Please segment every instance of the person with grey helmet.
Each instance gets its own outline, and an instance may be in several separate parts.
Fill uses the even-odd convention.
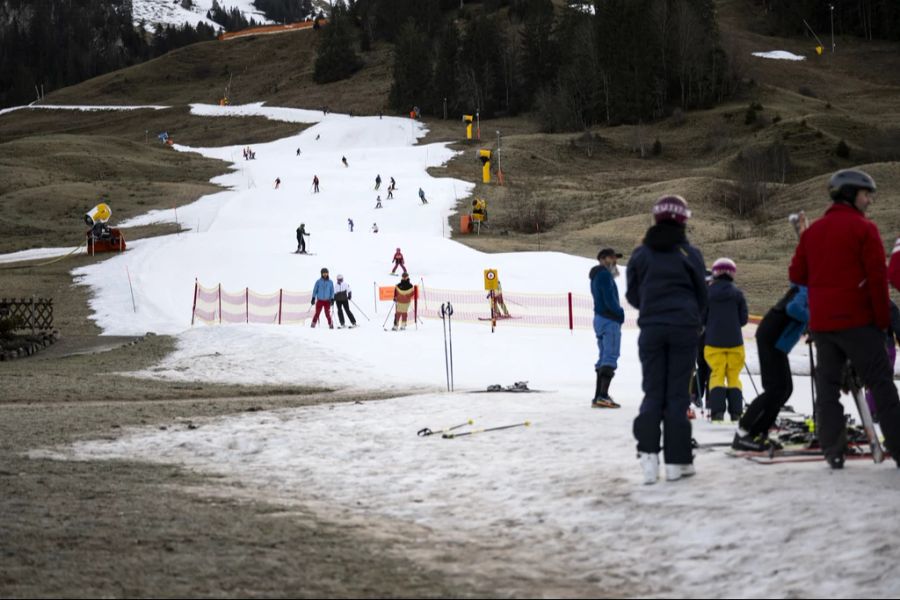
[[[632,426],[646,485],[656,483],[659,475],[659,452],[663,449],[666,466],[666,479],[672,481],[694,474],[690,421],[688,417],[689,385],[697,352],[697,343],[708,301],[704,259],[700,251],[689,243],[686,236],[686,224],[691,214],[684,197],[669,194],[660,198],[652,208],[656,224],[648,230],[642,243],[631,255],[626,272],[627,285],[626,300],[639,311],[638,324],[640,331],[638,346],[642,369],[642,388],[645,396]]]
[[[848,360],[865,385],[872,391],[886,446],[896,461],[900,462],[900,403],[884,341],[884,332],[890,327],[890,309],[887,271],[884,249],[877,226],[864,215],[875,198],[876,183],[870,175],[858,169],[836,171],[829,181],[828,190],[834,204],[803,232],[789,268],[790,282],[808,287],[810,320],[809,329],[815,343],[819,361],[816,371],[817,401],[817,433],[822,452],[833,469],[843,468],[847,441],[845,416],[840,400],[843,370]]]

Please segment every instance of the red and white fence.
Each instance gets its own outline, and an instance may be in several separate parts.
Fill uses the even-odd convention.
[[[208,288],[195,281],[192,325],[196,322],[211,324],[234,323],[301,324],[313,314],[310,308],[311,291],[296,292],[282,289],[270,294],[261,294],[247,288],[237,292],[224,290],[221,285]],[[497,323],[502,327],[540,327],[566,329],[593,329],[593,300],[590,294],[559,293],[549,294],[504,291],[502,296],[511,318],[500,318]],[[417,315],[423,318],[440,319],[441,306],[449,301],[453,306],[453,320],[469,322],[491,322],[490,296],[486,291],[454,290],[427,287],[421,281],[418,286]],[[636,328],[638,312],[626,306],[624,328]],[[751,317],[751,321],[743,330],[744,339],[753,339],[759,317]],[[379,302],[389,307],[391,295],[379,295],[374,283],[377,313]]]

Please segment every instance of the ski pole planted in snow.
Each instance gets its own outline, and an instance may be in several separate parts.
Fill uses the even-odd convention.
[[[453,370],[452,347],[452,332],[451,319],[453,312],[452,304],[449,302],[441,305],[440,313],[444,330],[445,369],[447,378],[447,383],[448,391],[453,391]],[[449,356],[448,353],[448,340],[449,342]]]
[[[480,433],[503,430],[520,427],[528,427],[532,424],[529,420],[524,422],[515,424],[497,427],[479,429],[467,432],[457,433],[459,434],[449,433],[444,433],[442,436],[443,439],[453,439],[466,436],[473,435]]]
[[[422,429],[417,432],[417,435],[421,437],[425,437],[439,433],[447,433],[468,425],[474,425],[474,420],[470,419],[465,422],[451,427],[441,429],[434,431],[427,427]]]
[[[388,312],[385,320],[383,323],[383,329],[387,330],[386,329],[386,324],[390,317],[395,307],[396,303],[397,302],[394,302]]]
[[[361,308],[351,299],[349,300],[353,305],[353,306],[357,308],[362,315],[369,321],[371,320]]]
[[[749,378],[755,393],[757,397],[759,396],[759,392],[753,378],[748,366],[745,361],[745,370]]]

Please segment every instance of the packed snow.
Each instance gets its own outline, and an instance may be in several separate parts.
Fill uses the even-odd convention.
[[[804,56],[791,53],[787,51],[777,50],[778,51],[758,52],[753,52],[753,56],[770,59],[783,60],[799,61],[806,60]]]
[[[207,12],[212,8],[213,0],[191,0],[189,8],[185,8],[180,0],[133,0],[133,16],[135,25],[143,21],[148,31],[152,31],[157,24],[179,26],[186,24],[196,27],[201,22],[217,29],[222,28],[219,24],[206,18]],[[247,20],[252,18],[258,23],[271,23],[255,6],[253,0],[218,0],[219,6],[228,13],[236,7]]]
[[[33,451],[31,455],[70,459],[140,460],[181,465],[199,472],[224,476],[222,493],[314,508],[321,517],[356,525],[360,531],[400,541],[411,557],[460,580],[493,581],[500,595],[761,597],[782,596],[886,597],[900,595],[900,545],[895,543],[900,476],[895,468],[854,460],[841,472],[831,472],[823,463],[760,465],[727,456],[719,449],[698,451],[695,478],[643,487],[630,426],[642,397],[636,328],[623,331],[621,363],[611,389],[622,410],[591,410],[597,344],[591,330],[513,327],[452,323],[454,393],[446,392],[444,325],[428,319],[400,333],[382,329],[390,303],[375,301],[374,286],[397,282],[389,274],[394,248],[402,247],[414,282],[448,289],[481,290],[484,268],[498,268],[505,292],[589,292],[587,272],[596,261],[558,253],[483,254],[448,239],[458,198],[466,205],[472,184],[428,174],[455,154],[444,144],[420,144],[425,127],[409,119],[350,116],[258,107],[194,108],[235,119],[245,113],[312,124],[294,136],[254,147],[256,160],[243,160],[242,147],[175,148],[233,162],[233,171],[214,180],[228,189],[176,209],[184,233],[145,240],[123,254],[75,271],[81,282],[92,289],[94,317],[106,334],[170,333],[178,338],[175,353],[135,376],[181,380],[330,386],[351,397],[358,390],[397,391],[395,399],[252,413],[200,421],[198,430],[181,425],[125,430],[119,437]],[[265,325],[190,326],[193,282],[264,292],[311,289],[323,266],[343,275],[353,288],[358,330]],[[532,425],[451,440],[415,435],[423,426],[436,430],[470,420],[479,428],[528,422]],[[801,343],[791,357],[796,373],[792,406],[806,413],[810,408],[807,348]],[[701,442],[729,442],[733,428],[696,420],[694,435]],[[475,393],[493,383],[507,384],[526,379],[535,393]],[[125,226],[176,220],[175,207],[119,224]],[[310,256],[294,255],[298,223],[306,223]],[[747,345],[749,369],[756,374],[755,346]],[[398,181],[393,201],[385,198],[391,175]],[[321,194],[310,193],[313,174],[321,178]],[[421,185],[430,203],[422,206],[416,194]],[[752,382],[744,376],[745,395],[753,397]],[[132,304],[126,266],[133,282],[136,308]],[[372,188],[378,173],[384,182],[378,193]],[[374,208],[381,193],[384,209]],[[473,178],[481,166],[472,160]]]

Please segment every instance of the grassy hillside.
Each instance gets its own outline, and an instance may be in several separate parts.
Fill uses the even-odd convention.
[[[429,141],[452,140],[462,154],[434,173],[480,182],[480,163],[474,158],[477,147],[495,148],[499,129],[505,186],[479,184],[476,193],[489,201],[490,222],[480,236],[458,235],[459,241],[486,251],[552,249],[593,257],[600,246],[611,245],[630,253],[650,222],[649,207],[663,193],[683,193],[694,211],[689,234],[710,261],[725,255],[738,261],[738,277],[755,311],[764,311],[786,286],[786,266],[796,241],[786,215],[802,208],[815,217],[828,206],[824,183],[835,169],[861,164],[875,176],[881,188],[872,214],[889,246],[900,231],[900,153],[900,45],[839,38],[837,53],[816,57],[812,40],[763,36],[758,11],[748,0],[719,0],[718,7],[724,45],[743,71],[743,94],[713,109],[677,115],[660,122],[554,135],[541,134],[541,125],[528,115],[482,122],[483,143],[461,143],[464,130],[456,115],[447,121],[428,119]],[[143,64],[48,94],[47,103],[129,104],[134,103],[172,104],[173,110],[122,115],[64,115],[21,111],[0,117],[0,169],[14,174],[15,184],[0,188],[0,201],[22,207],[48,203],[30,216],[24,208],[0,222],[6,250],[45,243],[61,234],[43,215],[70,216],[103,192],[117,196],[119,215],[183,202],[206,192],[208,176],[225,166],[196,157],[174,156],[155,144],[144,144],[145,131],[168,130],[187,144],[220,145],[261,141],[296,131],[296,127],[259,120],[203,119],[186,114],[188,102],[216,103],[231,79],[230,98],[234,104],[261,101],[279,105],[373,114],[384,109],[391,80],[390,47],[380,46],[364,56],[367,66],[349,80],[322,86],[311,82],[316,33],[306,32],[197,44]],[[739,188],[767,179],[768,198],[758,212],[741,214]],[[748,176],[750,158],[776,151],[782,168],[764,175]],[[787,50],[809,57],[801,62],[766,60],[751,56],[752,51]],[[844,141],[850,154],[840,157],[837,144]],[[461,200],[465,212],[471,200]],[[658,139],[660,153],[652,153]]]

